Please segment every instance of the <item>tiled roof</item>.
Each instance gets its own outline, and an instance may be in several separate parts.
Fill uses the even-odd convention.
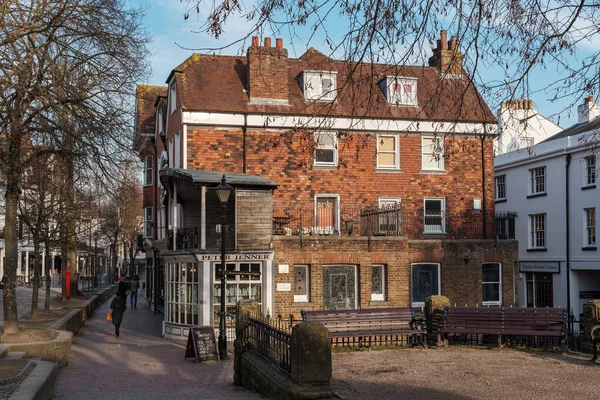
[[[141,85],[137,87],[136,94],[136,108],[137,112],[136,119],[135,135],[153,135],[155,127],[155,119],[156,111],[155,104],[159,96],[167,96],[167,86],[143,86]]]
[[[587,122],[578,123],[542,141],[542,143],[551,141],[576,135],[582,133],[590,131],[598,131],[600,128],[600,117],[599,117]]]
[[[174,168],[163,168],[160,173],[161,180],[165,185],[169,178],[170,177],[174,177],[196,183],[205,184],[209,186],[218,186],[221,182],[222,177],[225,173],[227,183],[233,186],[260,187],[275,188],[279,185],[268,179],[254,175],[226,172],[219,172],[198,170],[194,170]]]
[[[448,78],[440,79],[439,70],[434,67],[385,65],[381,64],[359,64],[331,59],[312,49],[298,59],[288,58],[289,105],[263,105],[249,104],[247,89],[247,56],[221,56],[194,54],[173,70],[177,81],[178,94],[184,111],[194,111],[238,113],[264,113],[280,115],[324,115],[342,117],[385,118],[458,122],[476,122],[497,123],[496,118],[474,87],[465,79]],[[338,99],[332,103],[313,102],[305,100],[297,78],[305,70],[337,71]],[[418,78],[418,107],[390,106],[377,83],[388,75]],[[352,82],[345,85],[350,70],[354,70]]]

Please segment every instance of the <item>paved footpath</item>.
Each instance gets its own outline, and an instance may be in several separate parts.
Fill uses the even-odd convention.
[[[33,289],[31,287],[21,286],[16,288],[17,300],[17,311],[19,318],[29,317],[31,309]],[[43,311],[45,300],[45,290],[40,287],[38,299],[38,310]],[[0,326],[4,327],[4,314],[1,310],[3,310],[3,291],[0,290]],[[51,299],[58,294],[62,293],[60,288],[51,287]]]
[[[186,342],[165,339],[161,337],[162,316],[153,314],[141,296],[138,300],[138,309],[127,308],[120,331],[120,337],[114,337],[114,326],[104,318],[109,308],[110,301],[105,302],[74,339],[71,359],[68,366],[60,370],[55,389],[55,399],[145,399],[264,399],[258,394],[233,385],[233,359],[221,362],[212,361],[196,364],[193,358],[184,359]]]

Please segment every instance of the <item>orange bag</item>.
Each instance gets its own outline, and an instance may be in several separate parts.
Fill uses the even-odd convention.
[[[113,319],[112,310],[109,310],[106,315],[106,319],[107,321],[111,321],[112,323]]]

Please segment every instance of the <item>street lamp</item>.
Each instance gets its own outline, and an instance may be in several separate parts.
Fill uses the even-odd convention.
[[[219,331],[218,341],[219,355],[221,359],[225,359],[227,355],[226,312],[225,301],[226,271],[225,256],[225,223],[227,202],[233,189],[226,181],[224,173],[221,182],[221,183],[216,189],[217,195],[221,203],[221,285],[221,299]]]

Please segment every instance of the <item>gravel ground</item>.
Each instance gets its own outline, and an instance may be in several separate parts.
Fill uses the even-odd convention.
[[[504,349],[500,350],[477,349],[454,346],[450,348],[428,349],[390,350],[367,352],[333,353],[333,376],[332,385],[335,392],[346,399],[445,399],[449,400],[468,399],[600,399],[600,363],[590,363],[590,355],[576,355],[545,352],[531,352]]]

